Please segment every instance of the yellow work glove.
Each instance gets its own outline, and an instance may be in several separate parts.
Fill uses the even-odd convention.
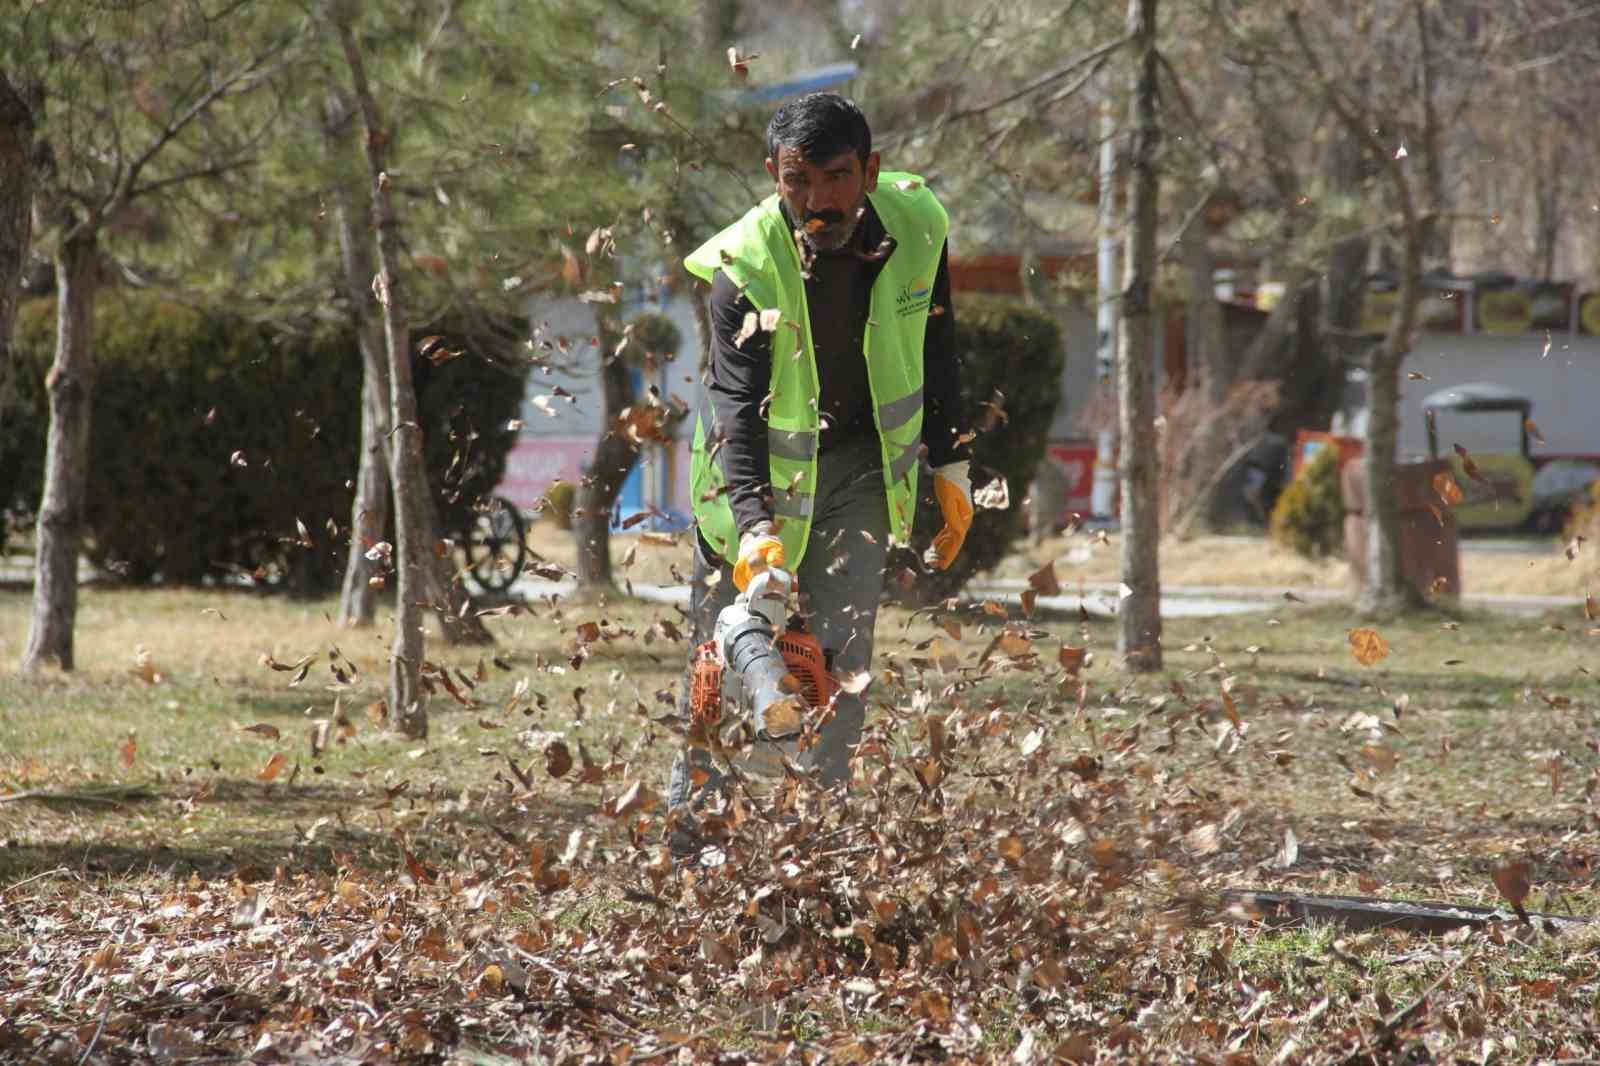
[[[734,585],[741,592],[745,591],[754,575],[769,566],[782,567],[785,561],[785,552],[782,543],[774,533],[771,522],[760,522],[744,533],[740,540],[738,557],[733,574]]]
[[[944,526],[934,538],[925,558],[934,569],[943,570],[951,566],[960,551],[973,520],[968,461],[961,461],[939,467],[934,472],[934,492],[944,519]]]

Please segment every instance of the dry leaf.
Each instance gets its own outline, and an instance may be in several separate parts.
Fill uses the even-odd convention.
[[[1223,712],[1236,732],[1242,732],[1242,724],[1236,703],[1230,691],[1229,679],[1224,679],[1221,689]]]
[[[280,774],[286,762],[286,758],[280,751],[273,754],[257,774],[258,781],[271,782]]]
[[[740,328],[733,337],[733,342],[736,348],[742,348],[743,344],[757,333],[760,328],[760,318],[756,311],[750,311],[745,314]]]
[[[1463,470],[1467,476],[1478,482],[1487,484],[1487,480],[1483,475],[1464,447],[1457,443],[1452,447],[1463,463]]]
[[[276,740],[280,738],[281,734],[279,729],[271,724],[259,723],[249,726],[241,727],[241,731],[255,734],[265,739]]]
[[[1493,881],[1499,891],[1512,905],[1520,917],[1527,921],[1527,917],[1522,905],[1531,891],[1530,868],[1525,862],[1511,862],[1495,868],[1492,872]]]
[[[573,767],[573,759],[569,750],[562,739],[558,736],[551,739],[543,748],[543,754],[545,761],[545,768],[550,777],[560,779]]]
[[[1460,503],[1463,498],[1463,492],[1451,473],[1447,471],[1442,471],[1435,475],[1432,481],[1433,487],[1440,498],[1447,505],[1453,506]]]
[[[1372,629],[1359,628],[1348,631],[1348,639],[1353,653],[1358,662],[1365,666],[1373,665],[1387,656],[1389,651],[1387,644],[1378,632]]]
[[[123,742],[117,748],[121,765],[126,769],[131,768],[135,760],[137,751],[137,742],[134,734],[130,732]]]
[[[657,805],[657,797],[642,781],[636,780],[629,784],[613,803],[609,804],[606,813],[615,818],[621,818],[635,811],[648,811]]]
[[[841,691],[853,695],[858,695],[865,691],[873,679],[872,674],[868,671],[862,671],[840,680],[839,686]]]
[[[1386,745],[1374,744],[1362,746],[1358,752],[1376,769],[1381,772],[1390,772],[1397,763],[1397,754]]]
[[[1050,596],[1059,595],[1061,591],[1053,560],[1028,576],[1028,582],[1029,588],[1041,595]]]
[[[1197,855],[1206,855],[1214,853],[1220,849],[1220,827],[1214,823],[1208,823],[1197,827],[1185,835],[1185,842],[1190,851]]]
[[[982,509],[1005,510],[1010,506],[1008,481],[1003,476],[995,478],[973,491],[972,499],[975,507]]]

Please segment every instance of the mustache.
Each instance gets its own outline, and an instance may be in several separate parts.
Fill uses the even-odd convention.
[[[844,221],[845,217],[843,211],[833,210],[827,210],[819,212],[807,212],[804,223],[819,222],[825,225],[834,225]]]

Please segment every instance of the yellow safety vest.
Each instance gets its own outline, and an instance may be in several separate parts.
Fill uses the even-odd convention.
[[[722,269],[759,312],[776,308],[781,318],[772,336],[771,399],[767,415],[770,475],[775,520],[789,567],[797,567],[805,554],[814,509],[820,424],[816,365],[798,248],[774,194],[685,258],[687,270],[708,282]],[[882,224],[897,243],[872,288],[863,346],[882,453],[891,538],[908,544],[914,515],[923,414],[923,340],[931,306],[932,287],[948,231],[948,214],[919,176],[886,171],[869,198]],[[710,455],[712,436],[702,415],[696,422],[691,470],[692,505],[701,534],[712,548],[731,562],[737,555],[738,532],[720,464]]]

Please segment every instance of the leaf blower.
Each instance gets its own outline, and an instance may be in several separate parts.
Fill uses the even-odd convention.
[[[703,737],[714,738],[724,721],[734,716],[750,720],[758,740],[780,743],[797,739],[802,732],[803,712],[828,706],[839,687],[828,670],[822,647],[798,617],[789,618],[788,605],[795,584],[789,571],[770,566],[755,575],[744,592],[718,614],[712,638],[697,646],[692,660],[690,694],[691,729]]]

